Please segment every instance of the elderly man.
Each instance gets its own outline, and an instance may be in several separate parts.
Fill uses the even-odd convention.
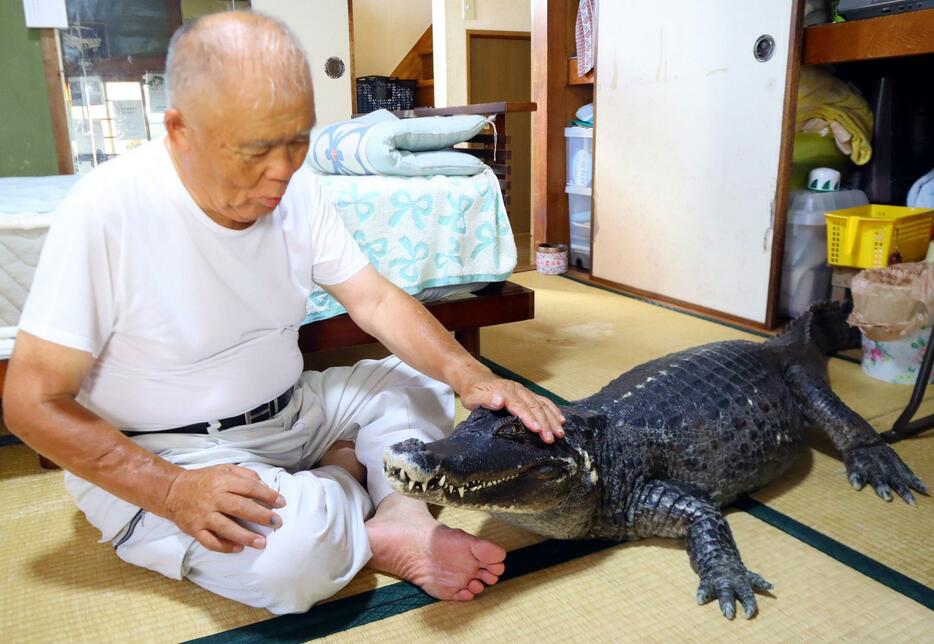
[[[500,546],[439,524],[422,504],[392,492],[380,468],[383,448],[408,437],[438,439],[453,421],[452,386],[466,407],[507,408],[547,442],[562,435],[560,412],[550,403],[510,381],[501,380],[463,351],[423,307],[377,274],[312,184],[303,163],[314,118],[309,64],[292,34],[282,24],[253,13],[206,16],[174,35],[167,62],[171,108],[165,114],[166,136],[105,164],[81,181],[59,208],[22,318],[3,400],[7,425],[30,446],[66,468],[65,485],[83,512],[122,559],[178,579],[185,577],[220,595],[279,613],[303,611],[343,587],[363,565],[408,579],[439,599],[469,600],[503,574],[505,553]],[[345,306],[354,320],[400,357],[302,375],[297,333],[312,282],[322,285]]]

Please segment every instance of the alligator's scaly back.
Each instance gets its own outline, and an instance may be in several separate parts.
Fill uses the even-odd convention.
[[[859,329],[848,325],[847,318],[852,309],[852,302],[820,302],[813,305],[805,312],[796,318],[783,333],[771,341],[775,345],[805,349],[816,349],[823,355],[830,355],[841,350],[857,348],[861,345],[861,335]]]
[[[926,488],[870,425],[835,395],[827,382],[827,354],[860,345],[860,333],[846,324],[850,305],[821,302],[797,318],[783,334],[763,342],[728,340],[688,349],[646,362],[620,375],[595,394],[562,408],[567,420],[564,439],[548,445],[507,411],[475,410],[448,438],[428,444],[412,439],[390,447],[385,457],[385,470],[395,490],[432,503],[491,511],[495,516],[545,536],[568,539],[590,538],[633,539],[656,536],[685,538],[692,565],[699,575],[698,602],[719,599],[723,615],[733,617],[738,596],[749,618],[757,609],[754,591],[771,587],[762,577],[746,569],[720,507],[773,481],[790,466],[804,442],[804,431],[811,426],[824,430],[842,453],[850,483],[858,488],[869,483],[882,498],[891,499],[893,491],[910,503],[915,503],[909,488],[926,493]]]

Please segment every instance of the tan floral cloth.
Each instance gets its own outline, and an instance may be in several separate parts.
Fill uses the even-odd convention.
[[[577,70],[579,75],[583,76],[592,70],[594,66],[595,46],[595,26],[596,0],[580,0],[575,27],[575,32],[577,55]]]

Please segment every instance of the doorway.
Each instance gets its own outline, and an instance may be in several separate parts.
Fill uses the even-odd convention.
[[[467,30],[467,96],[470,104],[504,101],[531,101],[531,51],[530,34],[526,32],[486,31]],[[509,215],[518,253],[517,271],[533,267],[531,244],[531,136],[531,113],[508,113],[507,118],[507,129],[511,137],[510,146],[512,154],[512,198]]]

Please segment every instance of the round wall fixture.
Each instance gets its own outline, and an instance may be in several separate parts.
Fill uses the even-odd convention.
[[[775,46],[775,41],[773,37],[767,34],[759,37],[756,41],[754,47],[754,55],[757,61],[762,62],[766,62],[773,57]]]
[[[327,76],[334,79],[339,78],[345,74],[345,65],[342,59],[338,57],[333,56],[328,58],[324,66]]]

